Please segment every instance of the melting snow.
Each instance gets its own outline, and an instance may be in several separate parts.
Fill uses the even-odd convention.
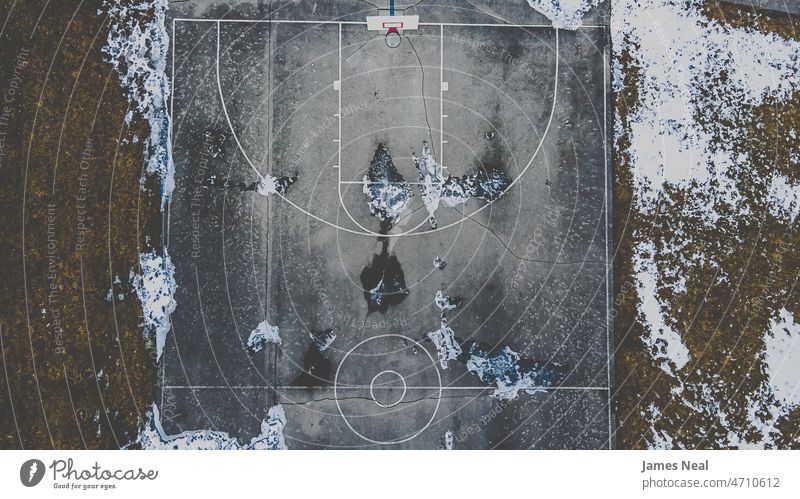
[[[440,327],[438,330],[427,333],[427,337],[433,342],[437,350],[438,358],[442,369],[447,369],[447,364],[449,360],[457,360],[462,353],[462,350],[454,336],[454,331],[449,327],[446,319],[443,314],[441,318]]]
[[[455,177],[445,174],[442,166],[434,160],[428,142],[423,142],[420,157],[414,156],[413,160],[418,171],[419,187],[429,218],[430,228],[436,228],[438,224],[435,214],[442,202],[445,206],[454,207],[465,203],[472,198],[476,198],[488,201],[492,201],[500,198],[510,183],[508,177],[499,171],[482,171],[462,177]]]
[[[449,296],[444,295],[443,290],[437,290],[434,301],[435,305],[443,312],[447,311],[454,310],[460,306],[461,302],[461,298],[452,298]]]
[[[531,394],[543,391],[547,387],[553,386],[560,374],[554,370],[535,367],[528,368],[521,365],[523,360],[519,354],[507,346],[495,355],[491,355],[476,343],[472,343],[468,350],[467,369],[478,376],[483,382],[490,384],[497,384],[492,396],[502,400],[512,400],[517,398],[520,391]]]
[[[311,331],[311,337],[316,348],[320,353],[326,351],[337,337],[337,335],[333,329],[328,329],[321,331]]]
[[[283,432],[287,422],[284,410],[280,404],[269,408],[267,419],[263,420],[261,426],[261,435],[252,438],[248,449],[263,450],[288,450]]]
[[[573,30],[579,28],[582,24],[582,18],[589,10],[603,2],[603,0],[527,0],[530,6],[550,19],[555,28]]]
[[[367,198],[370,213],[382,221],[388,221],[398,218],[400,214],[409,207],[413,199],[413,192],[403,178],[397,171],[390,155],[383,144],[379,144],[371,161],[368,172],[363,178],[363,192]]]
[[[158,407],[154,403],[144,428],[139,434],[136,442],[144,449],[150,450],[287,450],[283,430],[286,425],[286,418],[282,405],[276,405],[269,409],[267,419],[262,421],[260,434],[252,438],[250,444],[241,445],[237,439],[224,432],[208,430],[189,430],[176,435],[167,435],[162,426]]]
[[[448,369],[448,360],[456,360],[461,356],[463,352],[456,338],[453,330],[449,327],[446,316],[447,311],[456,309],[460,304],[460,299],[453,300],[449,296],[445,296],[442,290],[437,290],[434,301],[435,305],[441,310],[440,329],[426,333],[426,335],[434,344],[436,348],[439,361],[442,369]]]
[[[167,335],[170,329],[170,315],[175,309],[177,304],[173,297],[176,289],[174,274],[175,269],[165,248],[163,257],[153,251],[141,254],[139,258],[141,274],[136,274],[131,270],[130,280],[142,305],[143,313],[145,334],[155,334],[157,360],[161,356]]]
[[[673,449],[673,439],[668,434],[663,431],[657,431],[655,428],[655,423],[661,417],[661,412],[655,405],[651,403],[648,408],[648,413],[646,416],[650,424],[651,436],[648,446],[649,449],[664,450]]]
[[[634,260],[634,268],[636,275],[637,287],[639,299],[638,310],[646,326],[646,330],[642,338],[653,358],[660,362],[661,368],[670,375],[674,375],[674,369],[682,369],[690,359],[690,353],[679,333],[670,326],[665,311],[670,310],[670,304],[663,301],[658,295],[658,274],[653,256],[655,249],[652,242],[638,244]]]
[[[286,192],[292,184],[296,181],[296,177],[292,176],[286,176],[276,177],[269,174],[261,174],[263,175],[257,184],[256,189],[259,194],[266,196],[273,194],[282,194]]]
[[[736,184],[737,178],[749,171],[747,157],[732,150],[735,139],[745,133],[752,107],[764,103],[766,98],[787,98],[800,81],[799,43],[749,29],[733,28],[708,19],[700,13],[701,0],[615,0],[613,5],[612,28],[615,51],[615,91],[623,90],[620,60],[626,49],[633,61],[628,65],[641,71],[636,81],[639,99],[630,118],[630,146],[627,151],[631,159],[637,206],[642,213],[653,213],[659,200],[668,197],[664,189],[669,185],[692,192],[689,198],[693,212],[703,214],[703,219],[710,227],[720,218],[722,210],[728,207],[741,216],[750,213]]]
[[[617,112],[615,123],[616,143],[628,145],[620,153],[627,155],[633,180],[635,209],[645,217],[661,212],[675,213],[669,224],[674,237],[658,246],[648,238],[637,246],[633,262],[639,299],[638,311],[646,329],[642,339],[661,368],[671,375],[688,364],[690,353],[670,316],[669,295],[686,291],[686,283],[679,278],[686,270],[664,265],[667,260],[680,260],[686,265],[717,265],[711,256],[690,251],[698,225],[712,231],[724,231],[726,225],[751,223],[751,211],[766,208],[777,218],[793,223],[799,213],[797,184],[777,174],[770,179],[754,175],[750,157],[741,152],[751,125],[756,126],[754,107],[786,99],[800,86],[800,43],[749,28],[738,28],[709,19],[701,13],[702,0],[614,0],[612,7],[613,84],[615,93],[626,91],[623,70],[635,73],[636,99],[625,116]],[[765,385],[746,396],[749,419],[744,428],[737,427],[724,411],[720,397],[727,387],[709,374],[698,373],[710,381],[702,385],[674,387],[673,394],[682,404],[712,416],[729,434],[714,446],[769,446],[781,409],[770,401],[770,389],[783,398],[788,387],[781,388],[780,361],[767,361],[771,387]],[[767,341],[767,357],[793,353],[786,327],[782,333],[771,332]],[[651,446],[671,448],[681,443],[652,428]],[[661,414],[653,406],[650,411],[651,427]],[[761,434],[761,440],[752,439],[754,431]],[[779,322],[788,320],[783,313]]]
[[[769,205],[770,213],[777,218],[786,220],[790,223],[794,223],[800,211],[800,184],[794,184],[785,176],[777,174],[772,178],[769,188]]]
[[[265,343],[281,344],[281,339],[279,335],[279,329],[275,326],[270,325],[266,320],[258,324],[257,328],[252,331],[248,339],[247,346],[251,351],[256,352],[260,351],[264,347]]]
[[[773,318],[770,323],[770,331],[764,336],[765,346],[765,368],[769,383],[776,399],[785,405],[792,406],[800,404],[800,326],[791,312],[784,308],[779,311],[777,318]]]
[[[110,20],[110,29],[106,45],[102,49],[119,75],[122,87],[130,103],[143,118],[147,120],[150,128],[150,136],[145,142],[147,162],[147,174],[152,175],[157,174],[161,180],[162,210],[170,198],[175,186],[170,136],[171,125],[167,105],[170,94],[170,86],[166,71],[169,38],[165,25],[166,0],[143,1],[131,4],[123,4],[106,0],[104,4]],[[130,125],[132,114],[130,110],[125,119],[125,123]]]

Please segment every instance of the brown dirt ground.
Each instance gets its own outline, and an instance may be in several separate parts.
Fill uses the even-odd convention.
[[[100,51],[106,40],[108,25],[104,16],[97,16],[101,1],[1,0],[0,19],[7,20],[0,38],[0,97],[13,92],[2,165],[3,185],[0,189],[2,272],[0,283],[0,321],[4,371],[0,371],[0,448],[118,448],[135,438],[138,421],[153,399],[156,383],[155,363],[144,344],[140,324],[141,308],[128,283],[129,270],[136,268],[138,253],[159,239],[159,199],[154,184],[144,193],[139,188],[143,162],[142,144],[122,143],[125,138],[146,136],[145,123],[135,121],[130,128],[122,123],[128,107],[116,76]],[[112,303],[105,298],[116,274],[123,283],[114,286],[114,294],[124,293],[124,300]]]
[[[749,156],[754,166],[752,173],[736,181],[755,211],[752,219],[744,223],[727,220],[710,229],[692,222],[678,193],[671,193],[676,204],[647,219],[634,210],[629,158],[619,153],[615,159],[614,225],[617,250],[615,261],[616,401],[618,420],[617,443],[619,448],[645,448],[651,431],[646,409],[652,404],[663,413],[655,428],[671,435],[676,446],[691,448],[718,448],[727,435],[720,421],[720,413],[725,413],[730,427],[747,428],[746,396],[756,391],[764,379],[760,358],[764,347],[763,335],[776,311],[783,307],[800,315],[800,301],[794,288],[798,280],[800,228],[764,216],[765,180],[777,170],[796,182],[800,180],[796,164],[791,163],[788,153],[798,146],[788,133],[800,125],[800,94],[785,101],[766,104],[755,110],[755,120],[741,125],[748,127],[747,142],[735,146]],[[682,271],[686,277],[687,293],[666,297],[672,305],[671,313],[692,355],[692,360],[679,374],[686,382],[685,398],[691,402],[700,401],[699,386],[711,384],[714,399],[721,402],[717,411],[698,412],[675,399],[671,391],[677,384],[653,363],[640,338],[644,330],[637,317],[637,296],[633,271],[633,248],[638,240],[653,240],[657,246],[672,237],[670,220],[682,216],[697,246],[659,263]],[[739,27],[743,26],[798,39],[794,26],[798,19],[790,16],[758,13],[728,4],[707,3],[704,14],[720,22]],[[623,120],[637,104],[636,82],[637,70],[628,54],[623,59],[626,92],[616,96],[616,105]],[[774,443],[779,447],[800,448],[800,410],[796,409],[776,423],[782,434]],[[714,279],[717,270],[709,265],[694,265],[683,256],[696,249],[710,257],[729,278],[723,284]],[[628,140],[624,135],[617,144],[616,151],[625,151]],[[742,435],[758,441],[759,435],[750,428]]]

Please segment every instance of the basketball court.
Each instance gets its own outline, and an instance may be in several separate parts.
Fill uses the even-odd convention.
[[[601,448],[613,445],[609,306],[608,37],[605,24],[589,24],[575,31],[555,30],[531,9],[514,25],[463,7],[386,11],[358,2],[341,2],[351,6],[347,13],[311,12],[294,5],[260,17],[249,11],[172,18],[172,134],[177,188],[165,219],[168,251],[176,267],[177,304],[163,358],[159,401],[166,431],[213,428],[249,441],[271,405],[281,402],[287,414],[286,440],[289,448],[440,448],[451,431],[455,448]],[[480,341],[496,353],[507,347],[539,365],[555,366],[564,374],[558,384],[506,401],[492,396],[496,387],[484,382],[461,361],[438,362],[436,347],[425,334],[440,327],[440,309],[433,303],[437,289],[464,302],[446,316],[459,341]],[[482,171],[500,171],[510,182],[498,199],[439,205],[432,226],[414,160],[422,154],[424,142],[447,174],[460,178]],[[383,145],[402,180],[390,181],[412,193],[389,228],[372,212],[364,191],[371,160]],[[369,308],[369,273],[380,265],[384,275],[402,275],[405,290],[381,311]],[[280,329],[281,342],[255,352],[247,348],[249,333],[265,320]],[[286,192],[262,195],[255,184],[270,176],[297,176]],[[435,268],[436,257],[447,265]]]

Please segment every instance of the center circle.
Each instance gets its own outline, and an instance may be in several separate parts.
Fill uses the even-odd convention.
[[[355,435],[368,442],[381,445],[400,444],[414,439],[431,426],[435,419],[442,400],[442,382],[437,360],[422,344],[406,335],[386,332],[362,340],[345,353],[336,370],[333,387],[334,397],[337,409],[345,424]],[[412,390],[416,393],[413,400],[401,405],[407,392]],[[394,390],[398,391],[402,385],[402,393],[399,398],[388,394]]]
[[[393,370],[384,370],[374,376],[370,384],[370,396],[377,405],[384,408],[390,408],[399,404],[405,397],[407,390],[405,379],[397,372]],[[383,400],[385,394],[381,393],[383,391],[387,391],[391,392],[395,387],[389,384],[399,379],[402,384],[402,392],[397,400],[393,402],[381,402],[375,394],[376,384],[380,396]],[[383,378],[383,381],[378,381],[378,378]]]

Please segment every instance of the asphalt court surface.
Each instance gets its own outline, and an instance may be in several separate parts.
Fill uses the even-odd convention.
[[[435,22],[406,33],[399,48],[392,49],[356,19],[344,22],[295,18],[261,20],[174,19],[173,151],[177,186],[166,220],[169,252],[176,267],[177,304],[163,359],[160,402],[167,432],[201,428],[220,429],[249,442],[271,404],[282,402],[287,415],[286,439],[290,448],[440,448],[446,431],[453,431],[456,448],[604,448],[612,441],[609,381],[608,264],[607,31],[600,25],[568,31],[542,27]],[[385,249],[402,268],[409,295],[385,312],[368,313],[360,274],[385,246],[376,235],[380,222],[371,216],[360,183],[378,143],[384,144],[404,179],[417,181],[412,156],[419,153],[425,140],[451,175],[463,175],[485,168],[499,168],[515,182],[499,200],[491,203],[472,199],[458,208],[439,207],[439,229],[431,230],[417,186],[412,204],[389,234]],[[498,350],[506,346],[530,359],[559,366],[567,374],[559,387],[504,402],[491,396],[493,389],[455,360],[443,369],[425,333],[440,327],[433,296],[440,289],[465,301],[447,317],[458,339],[482,341]],[[337,336],[312,372],[313,388],[303,376],[312,342],[310,333],[333,327]],[[251,188],[259,176],[254,172],[299,176],[284,197],[259,195]],[[252,353],[245,348],[250,333],[264,318],[280,328],[282,343]],[[431,263],[437,255],[448,263],[442,271]]]

